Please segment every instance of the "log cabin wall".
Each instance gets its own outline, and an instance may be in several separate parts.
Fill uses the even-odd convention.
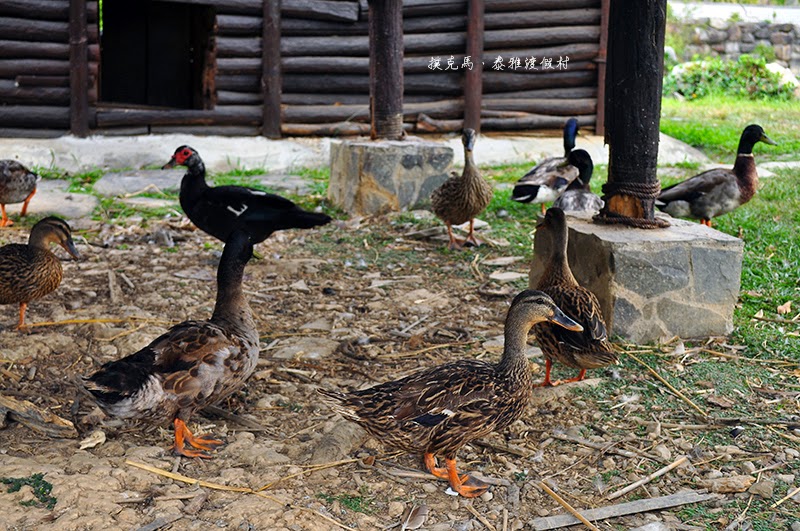
[[[483,57],[471,59],[474,65],[483,60],[481,115],[482,130],[507,131],[562,127],[565,117],[576,116],[583,127],[595,126],[598,109],[598,61],[602,66],[601,37],[601,0],[485,0]],[[233,135],[261,135],[265,109],[263,78],[262,35],[265,0],[174,0],[178,3],[213,7],[216,22],[201,79],[209,93],[202,108],[180,109],[109,105],[98,99],[100,53],[97,0],[86,1],[86,33],[88,37],[88,122],[93,134],[187,133]],[[369,134],[369,61],[367,0],[281,0],[280,23],[281,106],[280,129],[283,136]],[[0,136],[40,137],[67,134],[70,128],[70,79],[69,0],[1,0],[0,13]],[[455,131],[463,127],[467,0],[404,0],[404,129],[414,133]],[[526,69],[526,61],[535,56],[537,70]],[[543,70],[542,59],[551,58],[553,69]],[[559,58],[568,58],[565,68],[557,68]],[[492,68],[500,56],[503,70]],[[441,70],[430,68],[437,58]]]

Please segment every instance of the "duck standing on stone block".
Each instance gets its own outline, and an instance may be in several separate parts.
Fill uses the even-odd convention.
[[[188,170],[182,179],[179,198],[181,206],[188,217],[198,228],[224,242],[235,230],[240,229],[248,232],[254,244],[262,242],[275,231],[294,228],[311,228],[329,223],[332,219],[326,214],[305,211],[289,200],[278,195],[240,186],[227,186],[209,187],[205,179],[206,172],[204,163],[197,151],[188,146],[179,146],[163,169],[171,168],[177,165],[187,166]]]
[[[423,454],[425,467],[437,478],[448,480],[453,491],[465,497],[481,496],[488,488],[487,484],[467,474],[461,476],[456,467],[456,454],[461,447],[474,440],[505,428],[522,416],[532,393],[532,382],[529,364],[525,355],[527,335],[534,323],[548,322],[568,330],[581,331],[581,326],[564,314],[547,295],[538,291],[528,290],[516,295],[506,316],[504,351],[499,362],[495,364],[480,360],[462,360],[420,371],[401,379],[380,384],[371,388],[347,393],[324,389],[318,389],[334,411],[364,427],[371,435],[388,446],[417,454]],[[436,454],[444,458],[445,468],[437,467]]]
[[[0,227],[9,226],[13,225],[13,221],[8,218],[5,207],[7,204],[23,202],[23,205],[20,212],[20,218],[26,215],[28,206],[31,199],[35,193],[37,187],[38,175],[32,172],[20,163],[14,160],[0,160],[0,209],[2,216],[0,220]]]
[[[445,222],[450,240],[449,245],[450,250],[457,249],[468,243],[478,247],[482,242],[474,236],[474,218],[484,211],[491,201],[493,194],[493,188],[481,175],[473,159],[473,150],[477,136],[475,130],[466,127],[462,134],[465,161],[463,171],[461,175],[456,174],[447,179],[440,187],[433,191],[431,198],[432,208],[435,215]],[[469,221],[469,232],[465,240],[461,241],[457,240],[452,231],[452,225],[458,225]]]
[[[674,185],[663,188],[656,202],[657,207],[674,217],[687,217],[699,219],[703,225],[711,227],[713,218],[730,212],[749,201],[756,193],[758,186],[758,176],[752,151],[755,144],[759,142],[776,145],[765,133],[761,126],[753,124],[746,127],[741,135],[735,163],[732,169],[715,168],[702,173]]]
[[[43,297],[56,289],[61,283],[63,271],[59,258],[49,250],[49,243],[55,243],[61,246],[75,259],[80,259],[80,255],[73,242],[69,225],[61,219],[53,216],[40,220],[31,230],[28,244],[9,244],[0,248],[0,304],[19,304],[19,319],[18,330],[26,330],[25,313],[29,302]]]
[[[192,434],[186,424],[194,412],[224,399],[242,387],[255,368],[259,352],[259,337],[250,307],[244,295],[242,284],[245,267],[252,256],[253,246],[246,231],[237,230],[230,235],[224,247],[217,274],[217,296],[213,314],[208,321],[186,321],[176,325],[139,351],[122,359],[106,363],[94,374],[82,379],[83,386],[107,414],[123,418],[145,419],[154,422],[171,421],[174,426],[174,450],[176,454],[191,457],[211,458],[208,452],[224,443],[217,440]]]
[[[534,331],[546,360],[545,377],[540,386],[554,385],[582,380],[585,376],[587,369],[595,369],[617,362],[617,356],[607,336],[607,331],[598,300],[593,293],[579,285],[572,273],[567,260],[568,228],[564,212],[557,208],[549,208],[544,218],[537,226],[537,231],[543,231],[550,243],[550,255],[544,258],[545,269],[536,287],[550,296],[564,313],[582,326],[582,330],[578,332],[551,326],[548,322],[534,325]],[[581,370],[577,377],[561,381],[552,382],[550,377],[553,361]],[[540,254],[541,250],[534,248],[534,253]]]
[[[588,212],[597,213],[604,205],[603,199],[591,192],[590,183],[594,168],[592,159],[588,152],[582,149],[578,149],[570,152],[566,163],[578,168],[579,172],[579,176],[570,184],[565,192],[553,203],[553,207],[558,208],[566,212]]]
[[[564,156],[546,158],[540,163],[518,180],[514,187],[511,199],[522,203],[540,203],[542,215],[546,212],[544,203],[555,201],[579,175],[578,169],[571,165],[565,164],[570,153],[575,147],[575,142],[578,130],[578,120],[571,117],[564,125],[563,138]]]

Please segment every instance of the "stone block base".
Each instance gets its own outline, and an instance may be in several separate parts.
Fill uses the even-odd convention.
[[[328,198],[352,215],[372,215],[414,207],[428,203],[433,190],[449,177],[449,171],[453,161],[453,152],[451,148],[437,143],[408,139],[401,141],[344,141],[331,143],[331,168]]]
[[[695,223],[677,219],[670,219],[672,226],[666,229],[644,230],[620,226],[593,224],[589,215],[568,215],[569,233],[568,261],[578,282],[597,296],[610,332],[637,343],[647,342],[677,336],[684,338],[727,335],[733,330],[733,310],[739,294],[743,248],[741,240]],[[530,270],[530,286],[535,287],[543,270],[542,260],[537,255]],[[548,243],[537,232],[533,245],[547,247]]]

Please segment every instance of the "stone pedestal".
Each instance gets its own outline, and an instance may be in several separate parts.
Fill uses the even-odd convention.
[[[344,141],[331,143],[331,168],[328,198],[352,215],[372,215],[414,207],[428,203],[432,192],[448,177],[453,160],[453,152],[451,148],[437,143],[409,139],[401,141]]]
[[[577,281],[597,296],[610,332],[638,343],[679,336],[684,338],[727,335],[733,330],[732,318],[740,287],[743,241],[699,224],[670,218],[672,226],[666,229],[644,230],[612,225],[592,224],[590,215],[568,215],[569,233],[568,261]],[[543,270],[542,260],[537,256],[533,261],[530,273],[530,286],[535,287]],[[533,245],[547,248],[548,242],[537,233]]]

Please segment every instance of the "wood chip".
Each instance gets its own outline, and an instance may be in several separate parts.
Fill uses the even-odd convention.
[[[78,434],[72,422],[64,419],[27,401],[14,399],[0,394],[0,418],[7,417],[11,420],[18,422],[39,433],[50,437],[61,438],[77,438]]]

